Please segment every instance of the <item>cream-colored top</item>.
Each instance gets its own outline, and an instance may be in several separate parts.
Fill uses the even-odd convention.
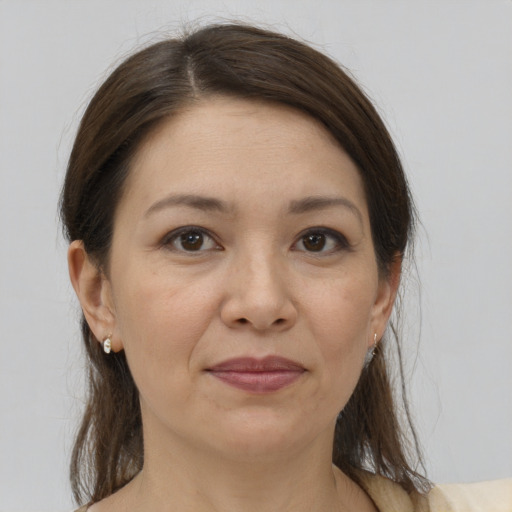
[[[512,478],[478,483],[464,484],[436,485],[426,496],[415,493],[409,494],[397,484],[386,478],[365,473],[362,477],[363,486],[374,502],[380,512],[512,512]],[[76,512],[87,512],[87,506],[79,508]]]
[[[363,485],[366,491],[370,495],[380,512],[512,512],[512,478],[492,481],[467,484],[436,485],[426,496],[415,493],[409,494],[397,484],[383,477],[372,475],[363,475]]]

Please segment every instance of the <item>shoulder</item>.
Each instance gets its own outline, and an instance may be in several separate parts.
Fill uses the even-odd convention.
[[[439,485],[433,488],[429,495],[429,500],[432,511],[441,511],[445,509],[455,512],[508,512],[512,511],[512,478],[507,479],[473,483],[469,484],[461,484]]]
[[[76,510],[73,512],[86,512],[88,508],[88,507],[89,506],[85,505]]]
[[[402,488],[399,484],[385,477],[365,472],[359,472],[359,478],[361,485],[374,502],[379,512],[431,512],[429,506],[428,499],[428,495],[423,495],[417,492],[409,493]]]
[[[508,479],[467,484],[435,485],[429,493],[424,495],[416,492],[408,493],[396,483],[382,476],[366,474],[362,476],[363,486],[381,512],[512,512],[512,478]]]

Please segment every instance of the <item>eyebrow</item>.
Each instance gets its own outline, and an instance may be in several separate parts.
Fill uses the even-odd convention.
[[[170,195],[158,201],[149,207],[144,214],[145,218],[157,212],[170,207],[177,206],[184,206],[208,212],[213,212],[228,213],[233,209],[225,202],[216,198],[206,196],[189,194],[183,194],[179,195]],[[294,200],[290,202],[288,212],[292,214],[300,214],[327,209],[338,206],[344,207],[351,211],[358,219],[362,225],[363,221],[362,214],[355,204],[346,198],[337,196],[333,197],[329,196],[309,196],[298,200]]]
[[[293,214],[298,214],[307,213],[313,211],[323,210],[338,206],[344,207],[348,209],[357,217],[361,224],[363,224],[363,217],[361,212],[353,202],[346,198],[337,196],[333,197],[329,196],[310,196],[299,200],[295,200],[290,202],[289,212]]]
[[[185,206],[209,212],[214,211],[223,213],[227,213],[230,209],[226,203],[218,199],[211,197],[187,194],[181,195],[173,195],[163,198],[152,205],[144,214],[145,217],[172,206]]]

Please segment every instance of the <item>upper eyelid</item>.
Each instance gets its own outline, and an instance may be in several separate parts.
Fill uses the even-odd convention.
[[[304,229],[300,232],[298,236],[300,236],[309,232],[321,232],[327,234],[331,234],[335,236],[337,235],[344,236],[339,230],[320,225],[318,226],[311,226]]]
[[[161,243],[162,246],[168,245],[170,242],[174,240],[183,233],[192,232],[196,231],[211,238],[217,245],[221,246],[220,242],[219,242],[217,237],[209,230],[203,227],[198,226],[194,225],[186,225],[188,226],[183,226],[170,231],[163,236]]]
[[[341,249],[349,250],[353,248],[347,237],[343,233],[335,229],[319,226],[317,227],[311,227],[304,230],[298,235],[296,241],[293,245],[295,246],[306,236],[310,233],[320,233],[329,236],[335,240],[339,245]],[[312,252],[310,254],[321,254],[321,252],[316,253]]]
[[[310,233],[321,233],[325,235],[331,236],[339,240],[344,240],[348,244],[347,237],[343,233],[338,230],[330,228],[319,226],[314,226],[305,229],[298,234],[297,239],[300,239]]]

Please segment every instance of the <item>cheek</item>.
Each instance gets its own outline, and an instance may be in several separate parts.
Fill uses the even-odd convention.
[[[371,325],[374,286],[366,279],[357,280],[351,279],[343,282],[334,282],[324,293],[310,297],[310,323],[312,334],[321,357],[323,389],[337,390],[334,396],[336,400],[341,400],[341,407],[347,401],[359,378],[368,345],[369,333]]]
[[[374,286],[365,279],[351,279],[334,282],[323,292],[312,297],[310,309],[311,313],[311,324],[316,332],[316,338],[323,341],[322,346],[324,350],[338,352],[362,345],[365,349],[373,311],[374,297]]]
[[[198,359],[197,355],[200,351],[202,337],[211,320],[214,298],[202,291],[203,287],[191,285],[187,286],[175,279],[165,279],[161,276],[144,275],[139,274],[140,279],[132,279],[129,284],[118,290],[120,300],[116,311],[120,333],[129,366],[143,403],[152,413],[157,415],[166,410],[183,410],[186,406],[188,398],[196,382]]]
[[[117,290],[116,313],[119,335],[123,343],[128,358],[137,363],[143,361],[154,369],[163,368],[167,365],[175,366],[177,362],[190,359],[195,347],[208,326],[211,316],[215,310],[215,298],[212,293],[205,293],[204,290],[215,290],[214,286],[199,286],[192,283],[183,283],[175,276],[167,276],[159,274],[141,272],[131,273],[132,279],[123,282]]]

